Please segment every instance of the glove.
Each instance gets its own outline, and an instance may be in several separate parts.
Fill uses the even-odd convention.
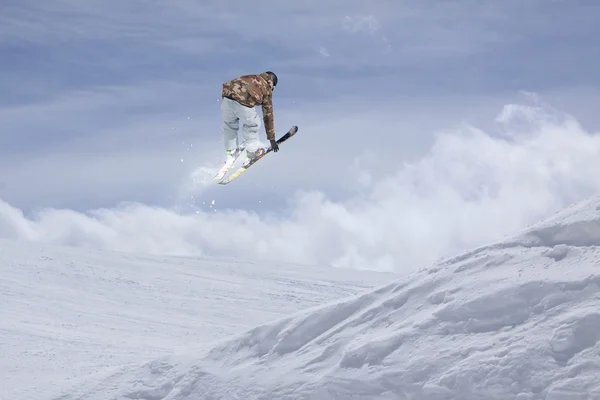
[[[278,144],[277,144],[276,140],[270,140],[271,147],[273,152],[278,152],[279,148]]]

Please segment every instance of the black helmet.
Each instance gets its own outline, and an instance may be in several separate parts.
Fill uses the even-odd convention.
[[[278,78],[275,73],[271,71],[267,71],[266,74],[270,75],[272,77],[273,81],[273,85],[274,87],[277,86],[278,80]]]

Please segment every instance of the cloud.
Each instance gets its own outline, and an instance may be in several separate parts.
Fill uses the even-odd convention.
[[[97,247],[125,251],[196,255],[219,255],[366,269],[408,271],[458,251],[499,239],[504,235],[515,233],[526,225],[600,189],[600,136],[585,131],[575,119],[539,103],[506,105],[498,115],[495,130],[487,132],[466,124],[439,132],[425,157],[398,167],[386,174],[370,174],[367,168],[360,169],[362,185],[350,198],[335,201],[325,193],[314,190],[297,190],[281,212],[253,212],[238,208],[220,208],[218,202],[186,211],[131,202],[114,208],[95,209],[83,214],[66,209],[44,209],[27,218],[17,209],[3,202],[0,208],[0,233],[5,237],[48,243]]]
[[[352,32],[365,32],[369,34],[372,34],[376,32],[381,28],[381,24],[379,22],[375,17],[371,15],[365,16],[358,16],[356,17],[346,16],[343,21],[343,27],[348,30]]]

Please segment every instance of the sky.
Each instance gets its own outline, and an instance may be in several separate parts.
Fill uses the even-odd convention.
[[[382,1],[303,1],[146,1],[4,0],[0,6],[0,237],[126,251],[192,255],[219,255],[404,272],[513,232],[600,189],[600,118],[596,109],[600,96],[598,25],[600,4],[592,1]],[[220,107],[221,83],[239,75],[274,70],[280,79],[274,94],[275,124],[278,136],[298,124],[299,134],[227,187],[214,184],[210,178],[223,160]]]

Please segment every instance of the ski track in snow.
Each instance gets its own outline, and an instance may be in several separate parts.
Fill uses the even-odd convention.
[[[397,279],[396,275],[301,266],[257,263],[211,258],[158,257],[36,245],[0,239],[0,399],[13,400],[50,399],[53,393],[78,382],[132,362],[148,361],[175,352],[195,354],[211,342],[245,331],[259,324],[286,316],[297,311],[346,297]]]
[[[53,399],[58,400],[109,400],[289,399],[478,400],[600,400],[600,219],[600,198],[596,197],[571,207],[539,224],[530,227],[518,237],[467,252],[365,293],[353,295],[289,315],[220,341],[210,349],[162,357],[103,374]]]

